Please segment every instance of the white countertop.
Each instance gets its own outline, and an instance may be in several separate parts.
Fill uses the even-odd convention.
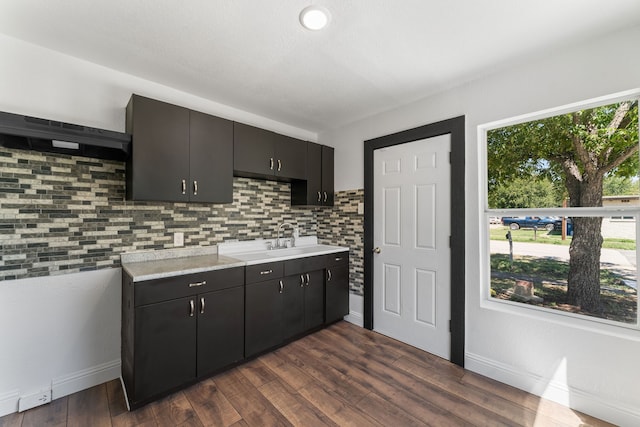
[[[348,251],[348,247],[335,246],[318,244],[315,236],[299,238],[295,247],[279,249],[267,249],[274,241],[261,239],[249,241],[223,243],[217,246],[192,247],[128,253],[121,256],[122,267],[132,278],[134,282],[144,281],[233,267],[238,267],[286,260]]]

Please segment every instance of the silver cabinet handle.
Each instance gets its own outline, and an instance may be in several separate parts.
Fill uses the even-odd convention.
[[[204,314],[205,312],[205,298],[203,297],[202,296],[200,300],[201,306],[200,314]]]
[[[196,180],[193,181],[194,193],[192,194],[197,195],[198,191],[198,184]]]
[[[318,191],[317,194],[318,194],[318,198],[317,201],[320,202],[321,202],[322,196],[320,191]]]
[[[273,273],[273,270],[269,269],[270,270],[265,270],[260,272],[260,275],[267,275]]]
[[[325,199],[322,201],[326,203],[328,198],[328,195],[326,191],[324,193],[324,198]]]
[[[194,312],[195,308],[194,305],[194,300],[190,300],[189,302],[190,306],[190,317],[192,317],[194,316]]]
[[[284,284],[283,286],[283,282],[281,279],[279,282],[279,293],[282,294],[283,292]]]
[[[341,261],[342,259],[342,257],[335,257],[335,261]]]
[[[270,158],[270,170],[273,170],[274,168],[274,159],[272,158]]]
[[[202,281],[200,282],[190,283],[189,285],[190,289],[192,287],[197,287],[201,286],[206,285],[206,281]]]
[[[307,272],[306,277],[306,285],[309,286],[310,280],[309,274]]]
[[[332,274],[330,269],[327,269],[327,281],[331,281],[332,277]]]
[[[186,181],[184,178],[181,182],[182,186],[182,193],[183,195],[186,194]]]
[[[278,168],[277,166],[277,171],[281,171],[282,165],[282,164],[280,159],[277,160]]]
[[[301,273],[300,277],[301,281],[300,287],[304,287],[304,282],[305,284],[304,277]]]

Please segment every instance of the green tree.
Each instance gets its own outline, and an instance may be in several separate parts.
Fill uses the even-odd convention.
[[[636,178],[635,182],[632,178],[624,176],[607,175],[604,179],[603,186],[603,196],[630,195],[638,195],[640,192],[639,182]]]
[[[602,207],[603,187],[605,176],[630,177],[638,175],[638,101],[626,101],[618,103],[574,112],[488,131],[487,139],[489,195],[493,194],[500,186],[516,178],[546,177],[565,188],[571,207]],[[600,311],[600,259],[602,243],[601,229],[602,221],[601,217],[573,217],[573,236],[570,248],[570,264],[568,278],[568,298],[570,303],[592,312]]]
[[[496,186],[493,191],[489,193],[489,208],[534,208],[557,207],[561,206],[564,193],[562,190],[558,191],[551,180],[547,177],[536,178],[536,177],[527,178],[521,177],[517,177],[512,180]]]

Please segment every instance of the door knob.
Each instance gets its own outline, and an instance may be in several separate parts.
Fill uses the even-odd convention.
[[[378,254],[382,251],[381,250],[380,247],[377,247],[373,249],[372,252]]]

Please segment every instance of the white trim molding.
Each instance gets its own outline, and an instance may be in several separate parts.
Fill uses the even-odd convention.
[[[363,312],[363,302],[364,304],[363,296],[350,293],[349,296],[349,314],[344,317],[344,320],[361,327],[363,327],[364,323]]]
[[[52,388],[52,399],[54,400],[92,387],[119,378],[121,369],[121,363],[119,359],[99,365],[59,377],[53,379],[51,384]]]
[[[606,401],[600,396],[585,392],[567,385],[552,378],[546,378],[527,372],[523,372],[510,365],[495,361],[473,353],[467,352],[465,356],[465,368],[471,371],[563,405],[584,413],[618,425],[640,425],[640,409],[626,405],[616,401]]]
[[[19,390],[16,389],[2,394],[0,394],[0,417],[13,413],[18,412]]]

